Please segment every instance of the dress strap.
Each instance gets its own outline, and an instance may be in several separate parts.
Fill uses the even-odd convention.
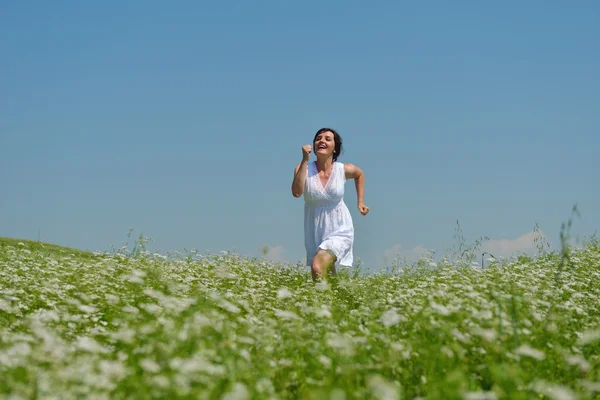
[[[344,165],[343,163],[339,162],[336,161],[336,164],[338,164],[338,171],[339,179],[343,180],[342,181],[342,182],[346,182],[347,178],[346,180]]]

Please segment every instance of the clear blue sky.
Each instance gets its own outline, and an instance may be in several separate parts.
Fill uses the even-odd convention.
[[[195,248],[202,252],[228,250],[257,257],[263,244],[275,247],[271,256],[294,262],[303,258],[303,201],[290,195],[293,168],[301,160],[301,146],[310,142],[317,129],[326,126],[338,129],[346,147],[339,161],[360,165],[366,176],[365,202],[372,210],[366,218],[359,214],[352,180],[346,185],[346,199],[356,227],[355,256],[373,269],[381,265],[381,255],[400,249],[408,256],[425,247],[440,252],[457,244],[453,236],[458,219],[468,242],[486,234],[493,240],[490,249],[527,247],[522,238],[538,223],[554,246],[558,245],[560,226],[576,203],[581,213],[573,232],[590,236],[600,225],[600,164],[600,3],[596,1],[422,2],[345,1],[101,2],[13,2],[1,4],[0,45],[0,236],[36,239],[86,249],[106,250],[123,242],[130,227],[154,240],[153,248],[172,251]]]

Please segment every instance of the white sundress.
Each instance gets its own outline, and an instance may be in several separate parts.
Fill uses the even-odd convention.
[[[351,266],[353,262],[353,252],[354,230],[351,215],[343,199],[346,180],[344,169],[345,164],[335,161],[328,182],[323,186],[318,174],[316,162],[309,162],[304,192],[304,218],[305,244],[307,265],[311,266],[315,255],[318,249],[331,250],[337,258],[336,265]]]

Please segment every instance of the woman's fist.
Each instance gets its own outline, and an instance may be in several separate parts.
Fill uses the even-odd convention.
[[[364,203],[359,203],[358,206],[358,208],[361,214],[363,215],[367,215],[367,214],[370,210],[369,206],[368,208]]]
[[[312,146],[310,145],[304,145],[302,148],[303,158],[304,160],[308,160],[310,158],[310,154],[312,150]]]

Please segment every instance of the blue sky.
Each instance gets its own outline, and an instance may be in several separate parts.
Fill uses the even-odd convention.
[[[229,250],[256,257],[264,244],[273,247],[268,257],[295,262],[303,258],[303,201],[290,195],[293,168],[301,160],[301,149],[321,126],[337,128],[344,140],[345,151],[338,161],[360,165],[366,176],[365,201],[372,211],[365,218],[358,213],[353,181],[346,183],[346,198],[356,229],[354,253],[370,269],[382,268],[384,254],[416,257],[424,248],[442,252],[457,245],[453,237],[458,219],[467,242],[489,235],[488,250],[502,254],[531,248],[531,232],[537,222],[554,248],[558,244],[560,227],[576,203],[581,214],[572,227],[575,234],[592,235],[600,225],[598,150],[600,146],[600,3],[595,1],[423,2],[302,1],[208,2],[14,2],[2,5],[0,83],[0,236],[35,239],[84,249],[107,250],[125,240],[130,227],[153,239],[152,247],[164,251],[191,249],[214,252]]]

